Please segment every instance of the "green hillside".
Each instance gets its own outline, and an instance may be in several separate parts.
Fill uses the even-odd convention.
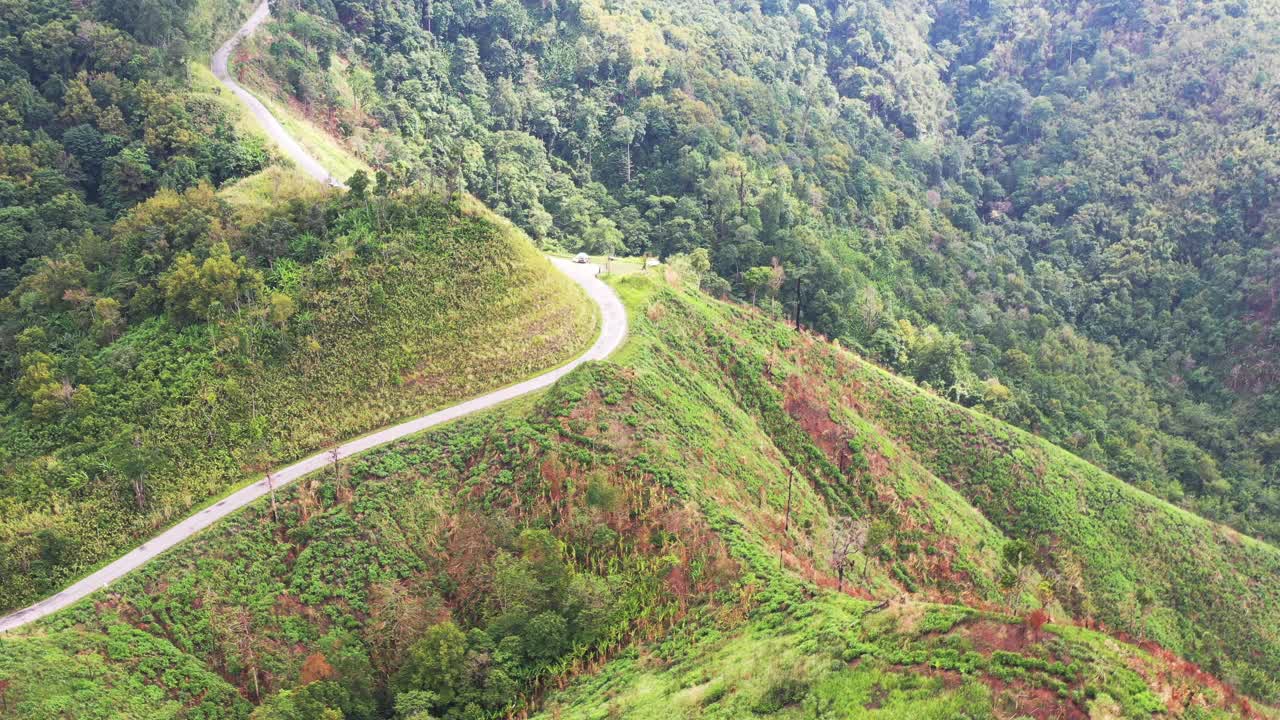
[[[0,720],[420,720],[678,718],[1280,719],[1280,7],[1275,0],[903,0],[271,0],[271,20],[238,47],[230,69],[350,191],[304,182],[207,68],[209,52],[249,10],[244,0],[0,0],[0,613],[46,596],[260,474],[335,443],[559,366],[588,346],[600,322],[582,292],[541,255],[584,252],[603,259],[630,313],[629,341],[614,357],[579,367],[545,391],[342,461],[280,490],[68,609],[0,636]]]
[[[615,255],[672,255],[703,246],[712,254],[708,286],[789,316],[952,399],[1041,435],[1137,486],[1258,538],[1280,540],[1280,333],[1276,319],[1280,168],[1276,103],[1280,93],[1280,9],[1273,0],[1112,1],[846,0],[584,0],[530,1],[280,0],[273,23],[246,49],[239,69],[247,82],[308,115],[395,182],[466,187],[546,247]]]
[[[39,265],[0,306],[5,361],[15,368],[17,380],[0,390],[0,432],[4,469],[0,476],[0,608],[14,608],[52,591],[251,476],[351,437],[501,386],[564,363],[590,345],[597,323],[592,306],[579,289],[537,253],[522,234],[483,212],[417,196],[362,198],[305,191],[293,199],[277,185],[273,209],[236,210],[203,184],[181,194],[164,190],[127,213],[102,238],[89,235]]]
[[[966,410],[749,308],[714,301],[684,284],[694,271],[684,262],[614,281],[632,315],[632,340],[616,359],[579,368],[542,396],[378,450],[302,481],[272,508],[257,506],[73,609],[0,639],[0,669],[12,717],[45,717],[56,707],[76,717],[100,717],[143,693],[172,717],[319,718],[326,707],[346,718],[494,717],[541,707],[549,717],[740,717],[749,713],[788,717],[952,717],[1057,717],[1240,716],[1254,712],[1238,693],[1275,700],[1278,551],[1173,508],[1020,431]],[[951,470],[956,454],[984,452],[981,475]],[[927,413],[936,433],[913,424]],[[1215,669],[1235,691],[1200,667]]]

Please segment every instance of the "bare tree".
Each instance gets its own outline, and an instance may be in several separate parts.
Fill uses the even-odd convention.
[[[256,701],[261,698],[260,678],[253,633],[253,617],[248,608],[242,606],[232,607],[221,605],[218,597],[209,588],[202,597],[203,607],[209,608],[209,628],[220,650],[221,671],[228,676],[232,675],[236,666],[232,659],[239,659],[239,673],[241,681],[252,694],[252,699]]]
[[[786,501],[784,515],[784,532],[789,532],[790,517],[792,497],[792,490],[795,474],[793,468],[789,474]]]
[[[134,450],[135,460],[130,469],[131,482],[136,504],[140,512],[144,508],[146,501],[146,495],[147,459],[143,452],[143,444],[141,434],[135,434],[132,440],[132,446]]]
[[[850,554],[855,549],[860,553],[865,549],[870,533],[871,523],[868,518],[862,518],[854,519],[847,516],[840,516],[835,521],[832,533],[832,548],[831,565],[838,573],[838,588],[842,593],[845,573],[851,564]]]
[[[253,692],[255,700],[261,698],[257,660],[253,645],[252,617],[247,608],[240,608],[237,614],[236,621],[237,629],[239,634],[238,643],[241,658],[250,674],[253,682]]]

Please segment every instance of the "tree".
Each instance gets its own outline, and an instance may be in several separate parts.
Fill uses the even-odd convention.
[[[524,635],[524,653],[533,663],[551,663],[568,651],[570,637],[568,627],[564,617],[554,611],[545,611],[531,618],[526,625]]]
[[[1016,539],[1008,542],[1002,547],[1003,571],[1001,577],[1001,583],[1008,591],[1006,601],[1009,606],[1014,607],[1018,602],[1033,566],[1035,551],[1034,547],[1028,540]]]
[[[147,444],[141,429],[133,426],[127,426],[118,432],[114,441],[108,448],[108,456],[115,470],[128,481],[136,507],[141,511],[145,508],[147,493],[147,479],[153,469],[160,461],[162,456],[155,448]]]
[[[403,666],[407,652],[432,624],[439,610],[439,599],[426,592],[417,592],[401,583],[393,581],[375,583],[369,590],[370,617],[365,625],[365,635],[374,667],[387,675]]]
[[[689,254],[689,265],[692,270],[700,275],[709,272],[711,268],[710,253],[706,248],[697,248]]]
[[[879,327],[885,311],[885,305],[876,287],[871,284],[867,284],[859,291],[857,311],[861,327],[862,336],[867,339],[871,338]]]
[[[289,320],[295,312],[296,306],[292,298],[288,294],[276,292],[273,292],[268,303],[268,317],[271,323],[276,326],[281,328],[285,327]]]
[[[248,268],[244,257],[232,258],[227,244],[219,242],[211,247],[209,256],[198,266],[194,256],[189,253],[179,254],[170,272],[161,278],[160,286],[164,294],[166,310],[176,322],[185,323],[207,320],[226,309],[236,305],[241,298],[249,298],[261,287],[262,279],[259,273]]]
[[[466,635],[452,622],[446,621],[433,626],[409,649],[402,666],[394,680],[393,685],[398,693],[415,690],[428,691],[436,695],[440,707],[449,705],[464,684],[465,672]]]
[[[862,548],[864,558],[863,579],[867,578],[869,570],[869,558],[888,541],[892,534],[892,528],[886,520],[876,520],[871,524]]]
[[[632,177],[633,168],[632,157],[632,150],[636,141],[644,135],[646,122],[644,115],[637,115],[631,116],[623,115],[616,118],[612,131],[613,138],[622,148],[622,167],[624,178],[624,184],[630,184]]]
[[[1051,618],[1047,611],[1042,608],[1037,608],[1027,615],[1026,620],[1027,627],[1031,630],[1033,637],[1038,639],[1045,624],[1049,622]]]
[[[65,75],[72,69],[70,64],[75,51],[75,37],[63,21],[53,21],[31,29],[22,34],[22,43],[31,56],[33,65],[41,72],[48,75]]]
[[[196,0],[100,0],[97,5],[102,16],[149,45],[167,45],[184,35],[184,26]]]
[[[341,448],[336,446],[329,450],[327,454],[334,471],[334,480],[335,488],[340,488],[342,485],[342,478],[340,462],[341,458]]]
[[[601,217],[589,228],[583,238],[584,246],[593,254],[611,256],[620,254],[625,250],[624,239],[622,234],[611,219]]]
[[[92,308],[92,325],[94,333],[102,344],[106,344],[115,340],[124,326],[124,322],[119,302],[113,298],[97,298],[94,302]]]
[[[275,482],[272,473],[267,472],[265,476],[265,481],[269,491],[272,514],[272,520],[278,524],[279,520],[277,502],[275,490]]]
[[[104,170],[99,192],[109,207],[118,212],[144,199],[152,191],[155,173],[146,149],[140,145],[132,145],[104,162]]]
[[[770,286],[773,275],[772,268],[765,266],[758,266],[747,269],[743,274],[743,283],[745,288],[750,294],[750,300],[751,304],[755,305],[759,291]]]
[[[434,720],[430,712],[441,705],[438,695],[429,691],[411,690],[396,694],[394,703],[396,720]]]
[[[63,108],[59,116],[66,124],[85,128],[78,134],[83,135],[87,131],[100,136],[89,124],[96,121],[100,110],[87,83],[87,74],[82,73],[75,78],[68,82],[63,98]]]
[[[353,199],[360,200],[364,199],[369,185],[369,181],[368,174],[362,170],[357,170],[347,179],[348,193]]]
[[[17,388],[19,393],[27,398],[30,403],[32,416],[40,421],[51,421],[66,414],[86,411],[94,405],[96,398],[91,388],[86,385],[75,385],[68,379],[55,376],[55,358],[47,353],[37,351],[23,354]]]
[[[330,681],[321,681],[307,684],[292,690],[283,690],[268,698],[250,714],[250,720],[344,720],[345,714],[342,708],[348,704],[348,694],[338,683]]]
[[[846,571],[851,561],[851,551],[856,550],[861,553],[865,551],[870,536],[871,522],[869,518],[861,518],[855,519],[845,516],[836,518],[832,532],[832,550],[831,565],[837,571],[838,579],[838,590],[843,592],[843,585]]]

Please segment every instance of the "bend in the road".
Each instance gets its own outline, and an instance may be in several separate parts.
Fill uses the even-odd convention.
[[[0,619],[0,633],[15,629],[67,607],[101,589],[224,518],[268,494],[334,462],[334,449],[339,460],[548,387],[586,361],[604,359],[621,345],[627,334],[626,311],[617,294],[596,276],[598,266],[576,264],[564,259],[552,259],[553,263],[582,287],[601,310],[601,331],[594,344],[582,355],[564,366],[519,383],[345,443],[332,450],[321,452],[271,474],[270,486],[265,477],[189,517],[121,557],[55,595]]]
[[[234,93],[248,108],[270,137],[301,170],[314,179],[334,187],[345,188],[344,184],[335,178],[288,133],[277,119],[255,96],[234,80],[227,67],[231,54],[239,44],[265,22],[269,16],[268,0],[261,0],[246,21],[231,38],[214,52],[211,62],[211,69],[219,82]]]
[[[224,518],[271,492],[327,465],[337,459],[347,457],[547,387],[586,361],[604,359],[620,346],[627,334],[626,310],[616,294],[597,277],[598,267],[592,264],[578,264],[562,259],[552,259],[553,264],[580,285],[601,309],[601,331],[596,341],[586,353],[566,365],[525,381],[345,443],[332,450],[318,453],[287,467],[237,491],[166,530],[128,553],[54,595],[23,609],[0,618],[0,633],[15,629],[67,607],[101,589]],[[265,21],[269,14],[267,1],[263,0],[236,34],[215,52],[211,65],[216,77],[246,104],[271,136],[302,169],[317,180],[339,187],[343,187],[291,137],[260,101],[232,79],[227,68],[228,58],[235,47]]]

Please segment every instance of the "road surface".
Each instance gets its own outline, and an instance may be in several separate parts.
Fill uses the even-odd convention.
[[[228,70],[228,61],[231,54],[242,40],[252,34],[269,16],[268,0],[262,0],[238,31],[212,55],[211,69],[218,80],[241,99],[271,138],[298,167],[308,175],[323,183],[345,189],[345,184],[336,179],[291,136],[263,104],[253,95],[233,79]]]
[[[597,277],[598,265],[578,263],[552,257],[551,262],[583,288],[601,310],[601,332],[593,345],[582,356],[559,368],[525,381],[345,443],[336,448],[313,455],[272,474],[271,484],[278,489],[333,462],[335,449],[339,460],[547,387],[586,361],[604,359],[620,346],[626,336],[627,322],[625,309],[617,295]],[[64,608],[103,588],[222,519],[267,495],[271,490],[265,477],[189,517],[59,593],[0,619],[0,633],[23,626]],[[318,180],[339,186],[323,168],[302,149],[258,100],[228,77],[226,62],[235,45],[263,22],[267,16],[267,4],[264,0],[234,37],[215,53],[212,64],[215,74],[249,106],[268,131],[303,169]]]

